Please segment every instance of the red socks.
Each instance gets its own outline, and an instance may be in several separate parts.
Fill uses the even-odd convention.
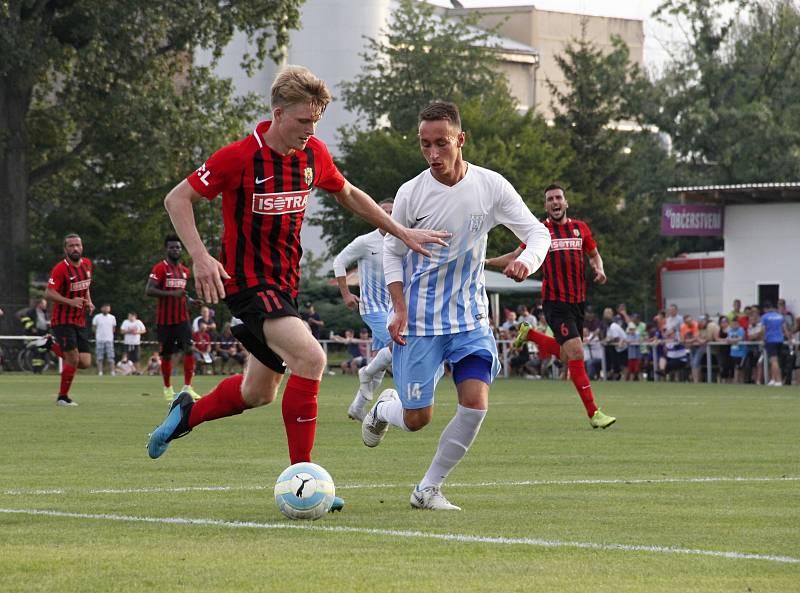
[[[161,372],[165,388],[171,386],[171,376],[172,370],[171,357],[167,355],[161,358]]]
[[[195,367],[195,360],[192,354],[185,354],[183,358],[184,376],[184,385],[191,385]],[[161,362],[161,372],[165,387],[170,387],[171,383],[172,363],[171,356],[163,356]]]
[[[317,398],[320,382],[292,374],[288,379],[282,399],[282,411],[287,438],[291,463],[310,461],[315,438],[317,413]],[[242,399],[241,388],[244,378],[242,374],[225,378],[211,393],[194,402],[189,417],[189,428],[193,428],[202,423],[220,418],[236,415],[251,407]]]
[[[569,360],[568,363],[569,374],[578,394],[582,401],[588,415],[591,418],[598,409],[594,401],[593,395],[589,378],[586,372],[583,360]]]
[[[292,374],[287,382],[282,399],[282,411],[288,444],[291,463],[307,462],[311,461],[311,451],[313,447],[315,438],[317,411],[317,395],[319,391],[320,381],[305,378]]]
[[[226,378],[221,382],[207,395],[196,401],[192,407],[189,419],[189,428],[193,428],[203,422],[239,414],[251,407],[242,399],[241,388],[244,376],[240,374]]]
[[[183,359],[184,373],[184,385],[191,385],[195,366],[195,360],[193,354],[185,354]]]
[[[64,358],[64,354],[62,349],[60,345],[55,341],[53,341],[50,348],[52,352],[58,356],[58,357],[63,359]]]
[[[59,395],[68,396],[70,388],[74,378],[76,372],[76,368],[67,364],[63,364],[62,368]]]
[[[555,356],[556,358],[560,358],[561,348],[557,341],[553,338],[543,333],[533,330],[529,330],[527,337],[527,341],[533,341],[537,346],[539,350],[539,358],[543,360],[551,356]]]

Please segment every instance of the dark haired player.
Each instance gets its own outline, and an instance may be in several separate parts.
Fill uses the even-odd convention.
[[[91,300],[90,289],[92,277],[92,262],[87,258],[82,257],[83,247],[81,238],[76,234],[68,234],[64,239],[63,247],[65,256],[51,271],[46,292],[46,299],[53,303],[51,318],[51,331],[54,341],[51,347],[53,352],[63,359],[60,387],[56,403],[60,406],[78,406],[69,396],[69,392],[76,370],[88,368],[91,364],[91,355],[88,331],[86,324],[86,313],[91,314],[95,308]]]
[[[190,276],[190,270],[181,263],[182,244],[177,235],[172,234],[165,237],[164,244],[167,257],[154,265],[149,276],[145,293],[148,296],[157,298],[156,317],[158,339],[160,344],[161,366],[165,399],[170,402],[175,398],[175,393],[171,385],[172,355],[179,352],[183,353],[184,384],[181,391],[189,394],[195,400],[201,396],[191,387],[195,364],[192,348],[192,335],[187,305],[189,300],[186,290],[187,283]]]
[[[594,400],[590,382],[585,369],[582,338],[586,289],[584,255],[588,256],[595,282],[603,285],[606,281],[603,263],[589,228],[585,222],[567,217],[568,204],[564,189],[555,183],[546,188],[544,204],[548,217],[544,222],[551,234],[551,246],[543,265],[542,296],[544,313],[555,339],[534,330],[526,323],[521,324],[514,346],[521,347],[527,339],[537,344],[541,358],[566,356],[570,377],[583,403],[593,428],[607,428],[617,420],[599,410]],[[525,246],[520,246],[513,252],[486,261],[487,266],[502,268],[507,276],[518,279],[510,265]]]

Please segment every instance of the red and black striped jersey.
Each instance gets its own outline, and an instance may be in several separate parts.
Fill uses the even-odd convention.
[[[152,268],[149,278],[156,282],[156,288],[163,290],[185,290],[190,276],[190,271],[183,263],[172,264],[166,260],[161,260]],[[181,323],[188,320],[187,299],[185,295],[178,297],[157,296],[156,317],[156,323],[160,325],[169,325]]]
[[[315,186],[334,193],[344,188],[345,180],[335,165],[325,144],[312,136],[303,150],[284,156],[271,149],[262,139],[272,122],[258,123],[254,133],[217,151],[195,172],[186,178],[195,191],[212,200],[221,192],[224,228],[220,260],[231,279],[225,281],[226,294],[234,294],[247,288],[266,284],[278,287],[296,297],[299,278],[299,262],[301,257],[300,230],[311,191]]]
[[[82,258],[78,264],[74,265],[65,258],[55,265],[50,274],[48,286],[62,296],[69,298],[88,297],[92,274],[92,262],[87,258]],[[74,307],[56,302],[54,302],[51,317],[51,326],[72,324],[84,328],[86,324],[86,307]]]
[[[567,218],[564,223],[554,223],[548,217],[544,222],[551,235],[551,245],[542,267],[542,300],[572,303],[581,303],[586,301],[585,255],[595,250],[597,245],[587,224],[579,220]]]

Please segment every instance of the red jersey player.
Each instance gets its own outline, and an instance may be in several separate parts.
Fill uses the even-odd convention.
[[[175,398],[175,393],[171,385],[172,355],[179,352],[183,353],[184,384],[181,391],[186,392],[195,400],[200,397],[191,386],[195,363],[192,346],[192,335],[187,305],[189,299],[186,290],[187,284],[190,277],[190,270],[180,262],[182,245],[177,235],[171,234],[164,239],[166,258],[154,265],[149,276],[146,288],[146,296],[157,297],[156,318],[158,339],[160,344],[161,370],[164,386],[164,398],[171,402]]]
[[[83,247],[81,238],[76,234],[68,234],[64,240],[64,258],[52,269],[46,292],[46,299],[54,303],[51,318],[51,332],[54,338],[51,350],[63,359],[60,388],[56,403],[61,406],[78,406],[68,395],[76,370],[87,368],[91,365],[91,355],[88,330],[86,326],[86,313],[91,314],[95,308],[91,300],[90,289],[92,277],[92,265],[89,259],[82,257]]]
[[[165,421],[151,434],[147,450],[152,459],[162,455],[172,440],[181,437],[201,423],[236,414],[274,401],[286,367],[291,370],[282,396],[282,412],[292,464],[310,460],[315,437],[319,384],[326,365],[325,352],[298,315],[296,298],[301,253],[300,230],[308,200],[315,187],[331,192],[342,206],[402,240],[412,249],[430,257],[423,243],[445,244],[446,232],[410,229],[396,223],[365,193],[347,182],[334,164],[326,145],[312,135],[331,97],[326,84],[305,68],[291,65],[278,73],[271,89],[272,121],[260,122],[250,136],[216,151],[204,164],[170,192],[164,202],[174,226],[192,258],[198,296],[210,304],[224,298],[232,312],[242,323],[231,329],[250,353],[245,374],[224,379],[212,392],[195,402],[185,393],[178,394]],[[220,261],[215,260],[207,251],[194,222],[193,203],[204,198],[212,199],[221,193],[224,228]],[[343,503],[337,499],[333,510],[339,510]]]
[[[593,428],[607,428],[617,420],[599,410],[594,400],[590,382],[585,369],[582,339],[586,289],[584,256],[588,256],[595,282],[602,284],[606,282],[603,263],[589,228],[585,222],[567,217],[568,204],[564,189],[555,183],[546,188],[544,205],[548,216],[544,223],[551,233],[551,246],[542,268],[543,272],[542,289],[543,308],[548,324],[554,333],[555,339],[534,330],[526,323],[521,324],[519,334],[514,345],[519,348],[527,340],[535,342],[542,358],[565,355],[571,379],[583,403]],[[513,261],[524,247],[520,247],[513,252],[486,261],[487,266],[503,268],[507,276],[519,280],[517,270],[512,269]]]

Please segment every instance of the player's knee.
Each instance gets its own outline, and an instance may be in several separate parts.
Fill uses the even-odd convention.
[[[304,376],[322,376],[326,368],[327,360],[324,352],[321,347],[317,348],[311,348],[306,352],[305,352],[302,360],[302,364],[305,369]]]
[[[420,430],[430,423],[432,419],[432,410],[429,408],[424,410],[413,410],[415,411],[407,410],[404,414],[404,422],[407,428],[411,432],[415,432]]]
[[[578,338],[573,338],[568,340],[561,346],[562,354],[566,355],[567,360],[584,360],[584,355],[582,341]]]

